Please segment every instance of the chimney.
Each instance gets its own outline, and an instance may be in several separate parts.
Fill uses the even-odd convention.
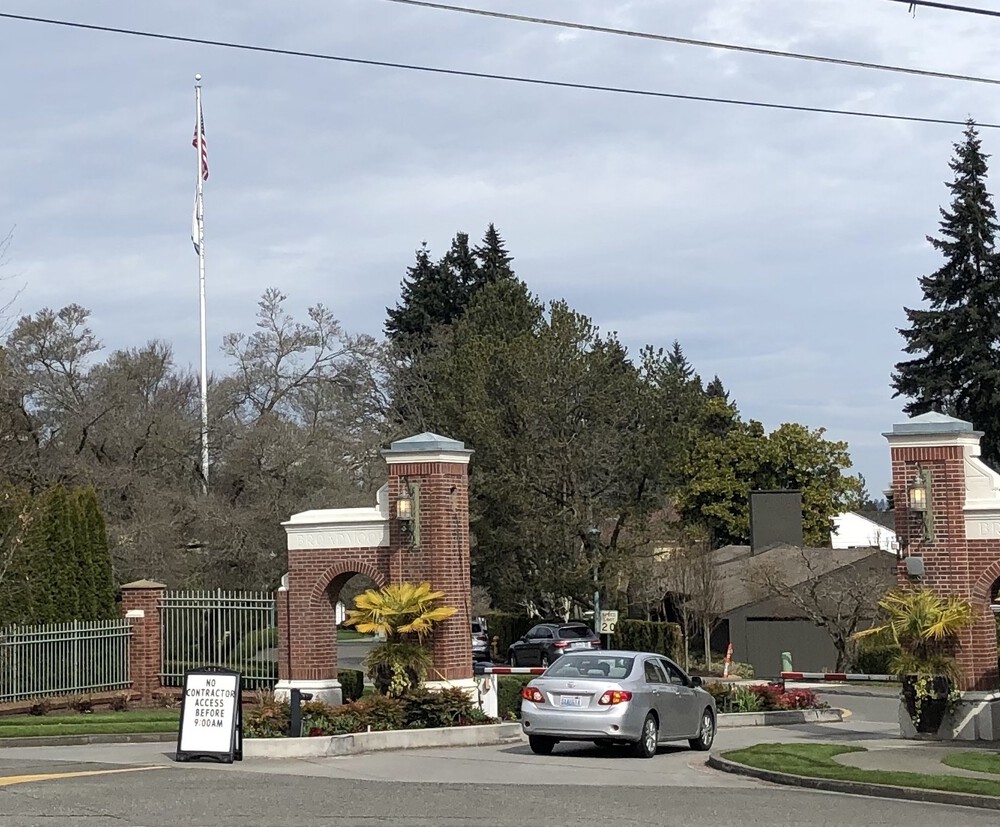
[[[803,525],[802,498],[800,490],[750,491],[750,534],[752,553],[777,545],[783,544],[799,547],[803,546]]]

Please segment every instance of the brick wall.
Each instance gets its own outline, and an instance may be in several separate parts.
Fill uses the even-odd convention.
[[[277,592],[279,680],[327,680],[337,677],[337,647],[335,605],[342,587],[355,574],[365,574],[377,584],[427,581],[445,594],[441,602],[458,610],[454,616],[436,626],[430,640],[434,665],[429,680],[458,680],[471,677],[471,609],[467,466],[460,462],[405,462],[388,466],[389,546],[336,549],[311,549],[288,551],[288,587]],[[131,613],[133,635],[130,648],[133,688],[149,704],[160,691],[160,635],[159,604],[165,590],[163,584],[141,581],[123,587],[122,613]],[[420,490],[420,545],[414,548],[395,516],[396,501],[403,489],[403,479]]]
[[[436,626],[431,641],[435,669],[429,680],[457,680],[471,677],[471,601],[468,516],[468,477],[466,464],[445,462],[412,462],[389,465],[390,515],[395,513],[395,500],[403,486],[402,477],[420,489],[420,549],[409,548],[400,534],[394,538],[402,545],[394,546],[394,580],[429,581],[435,589],[444,592],[442,604],[456,608],[456,614]],[[393,539],[392,519],[390,526],[390,545]]]
[[[427,581],[445,594],[441,602],[457,609],[456,615],[436,626],[430,641],[433,657],[431,680],[453,680],[471,677],[471,606],[468,514],[468,466],[459,462],[411,462],[390,464],[388,477],[389,547],[289,550],[288,591],[279,593],[279,675],[281,680],[322,680],[337,677],[337,647],[334,608],[342,586],[357,573],[365,574],[378,584]],[[396,502],[406,484],[419,488],[420,544],[415,547],[396,518]]]
[[[964,504],[966,499],[965,454],[961,445],[923,446],[898,445],[891,448],[895,517],[897,537],[905,554],[923,557],[926,575],[919,581],[906,574],[905,560],[900,561],[897,578],[903,587],[926,586],[942,594],[958,596],[972,601],[976,615],[975,625],[961,634],[955,652],[962,674],[961,688],[968,690],[988,690],[1000,687],[998,670],[995,620],[989,604],[992,585],[1000,576],[1000,540],[969,540],[966,536]],[[919,468],[931,469],[930,508],[933,518],[933,538],[928,543],[923,536],[923,514],[908,509],[908,488],[915,478]]]

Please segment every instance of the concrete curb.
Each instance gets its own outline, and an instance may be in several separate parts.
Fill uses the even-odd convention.
[[[176,742],[178,733],[175,731],[160,733],[103,734],[87,735],[71,735],[37,736],[0,738],[0,750],[4,747],[35,747],[58,746],[73,746],[99,744],[114,744]]]
[[[844,711],[840,709],[812,709],[810,710],[788,710],[764,712],[738,713],[719,713],[717,722],[718,728],[729,728],[763,726],[774,726],[809,723],[838,723],[843,721]]]
[[[422,748],[493,745],[521,739],[521,723],[503,723],[491,725],[369,732],[343,735],[296,738],[259,738],[243,739],[244,758],[309,758],[343,756],[378,751]]]
[[[993,797],[962,793],[873,784],[840,780],[807,777],[755,768],[711,754],[707,762],[708,766],[720,771],[755,778],[773,783],[823,791],[882,798],[973,807],[1000,811],[1000,797]]]

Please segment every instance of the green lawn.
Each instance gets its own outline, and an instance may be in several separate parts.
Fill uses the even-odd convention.
[[[0,739],[4,738],[67,735],[92,735],[176,732],[179,719],[179,710],[139,710],[134,711],[81,714],[64,714],[41,716],[15,716],[0,718]]]
[[[352,629],[342,628],[338,628],[337,633],[337,637],[338,641],[374,640],[374,636],[370,635],[364,635]]]
[[[756,768],[808,777],[860,782],[864,783],[992,796],[1000,796],[1000,781],[945,775],[933,775],[885,770],[867,770],[842,765],[833,760],[835,756],[864,750],[858,747],[826,744],[763,744],[744,749],[723,753],[724,758]]]
[[[945,765],[967,770],[1000,775],[1000,754],[992,752],[964,752],[945,756],[942,760]]]

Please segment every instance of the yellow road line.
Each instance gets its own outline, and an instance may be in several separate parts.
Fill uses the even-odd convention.
[[[127,773],[138,772],[164,768],[159,766],[147,766],[130,768],[103,770],[82,771],[0,777],[0,787],[24,783],[52,780]]]

